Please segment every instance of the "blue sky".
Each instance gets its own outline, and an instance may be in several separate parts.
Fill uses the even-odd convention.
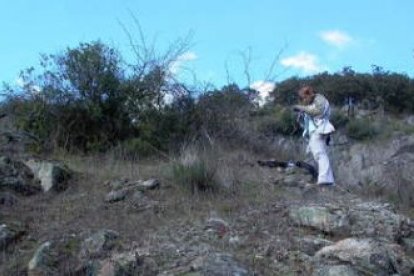
[[[283,49],[280,57],[276,62],[273,72],[278,76],[276,80],[281,80],[293,75],[304,76],[324,71],[335,72],[346,66],[352,66],[356,71],[369,72],[372,64],[382,66],[387,70],[414,75],[414,0],[369,0],[325,1],[321,0],[307,1],[247,0],[231,1],[208,0],[202,1],[178,0],[172,1],[150,0],[36,0],[0,0],[0,32],[2,36],[0,56],[0,82],[16,83],[19,70],[37,64],[41,53],[57,53],[69,46],[74,48],[81,42],[88,42],[99,39],[119,49],[128,59],[128,38],[118,22],[124,23],[133,35],[137,35],[130,12],[136,15],[148,40],[156,39],[156,47],[162,51],[171,41],[193,32],[192,46],[177,62],[175,70],[181,78],[188,79],[180,68],[184,66],[191,69],[200,81],[211,82],[219,87],[229,80],[243,85],[249,84],[243,72],[243,60],[240,53],[250,53],[249,74],[251,78],[250,85],[265,85],[274,76],[267,73],[278,52]]]

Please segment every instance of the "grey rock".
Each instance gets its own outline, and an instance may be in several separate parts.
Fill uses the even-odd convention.
[[[233,236],[229,237],[229,244],[234,247],[240,246],[242,243],[242,241],[239,236],[235,235],[237,236]]]
[[[0,250],[7,248],[10,244],[14,242],[18,239],[23,235],[25,234],[23,227],[22,227],[18,224],[7,225],[5,224],[1,224],[0,227]]]
[[[230,228],[228,223],[222,219],[220,218],[216,218],[212,217],[214,218],[209,218],[206,222],[205,227],[204,229],[215,234],[220,237],[224,236],[225,234],[229,232]]]
[[[313,255],[319,250],[322,248],[333,244],[333,242],[325,239],[314,236],[307,236],[303,237],[297,237],[296,240],[297,245],[300,251],[304,252],[308,255]]]
[[[112,190],[116,190],[126,187],[129,181],[125,178],[123,179],[117,179],[111,180],[106,182],[105,185],[109,186]]]
[[[196,272],[200,272],[204,275],[219,276],[237,276],[250,275],[247,269],[246,269],[237,262],[234,259],[231,255],[222,253],[211,253],[206,256],[202,256],[193,261],[192,265],[192,270]]]
[[[331,207],[319,206],[291,206],[289,210],[289,216],[293,223],[299,226],[311,227],[324,232],[329,233],[346,233],[349,229],[349,220],[347,214],[341,209],[330,206]]]
[[[110,203],[124,200],[128,194],[129,192],[129,190],[127,189],[122,189],[120,190],[115,190],[108,193],[105,198],[105,201]]]
[[[312,274],[312,276],[358,276],[359,274],[355,269],[348,265],[322,265],[324,266],[317,267]]]
[[[32,275],[34,276],[41,273],[41,271],[45,271],[47,273],[51,273],[55,271],[55,268],[49,268],[46,266],[48,261],[53,257],[49,255],[49,251],[51,246],[51,242],[47,241],[40,246],[38,247],[33,256],[29,262],[28,267],[28,275]]]
[[[141,275],[145,276],[156,275],[158,274],[158,267],[154,260],[148,257],[144,257],[140,256],[135,252],[129,252],[125,253],[121,253],[113,255],[110,259],[104,260],[101,264],[101,266],[97,274],[99,276],[112,276]]]
[[[373,202],[362,202],[358,200],[344,206],[326,205],[296,206],[289,207],[289,216],[295,225],[309,227],[328,233],[338,235],[350,235],[358,237],[378,237],[384,239],[388,239],[391,241],[397,241],[414,235],[414,227],[409,218],[396,214],[389,204],[384,204]]]
[[[133,202],[133,203],[138,204],[139,204],[144,200],[145,200],[146,197],[142,191],[137,191],[135,192],[134,192],[131,198]]]
[[[410,149],[414,148],[414,135],[407,135],[403,136],[399,135],[388,140],[375,143],[358,143],[345,148],[345,150],[336,153],[336,157],[334,163],[336,178],[341,180],[341,182],[353,186],[360,184],[365,186],[371,183],[378,183],[379,186],[386,188],[386,192],[395,191],[395,183],[397,178],[413,183],[414,177],[414,173],[412,169],[414,163],[413,158],[414,154]]]
[[[408,224],[409,219],[395,213],[389,204],[381,204],[373,202],[365,202],[351,206],[348,213],[351,224],[351,233],[353,236],[370,237],[379,237],[388,238],[392,240],[397,240],[402,237],[410,234],[410,229],[404,227]]]
[[[78,272],[84,270],[84,266],[78,256],[80,246],[80,242],[74,235],[57,240],[44,242],[43,244],[39,246],[28,264],[28,276],[51,275],[74,275]]]
[[[108,252],[114,248],[116,241],[119,236],[117,232],[110,230],[101,230],[86,239],[82,242],[80,254],[83,258],[95,258],[104,256],[108,254]]]
[[[19,161],[13,160],[4,156],[0,156],[0,188],[5,189],[9,189],[22,194],[27,195],[33,194],[42,190],[39,184],[34,178],[32,171],[23,163]]]
[[[152,178],[147,180],[130,180],[126,178],[121,178],[119,179],[115,179],[105,182],[105,185],[110,187],[111,189],[116,190],[126,188],[131,188],[131,189],[135,188],[143,191],[152,189],[157,188],[159,187],[160,183],[157,179]]]
[[[407,251],[412,252],[414,252],[414,238],[403,238],[401,242],[401,243]]]
[[[144,194],[142,191],[135,191],[130,200],[129,201],[130,206],[133,210],[137,211],[141,211],[152,208],[153,207],[157,204],[157,202],[150,199],[146,196]]]
[[[63,165],[57,162],[42,161],[31,159],[24,163],[32,170],[34,175],[40,182],[42,188],[44,192],[52,191],[62,191],[66,189],[68,184],[68,181],[72,174],[69,169],[68,169]]]
[[[155,189],[160,187],[160,183],[159,180],[153,178],[144,181],[140,181],[136,182],[134,186],[138,189],[143,191]]]
[[[325,247],[318,251],[315,256],[318,260],[328,262],[336,261],[339,263],[343,263],[343,262],[351,264],[356,270],[377,275],[388,275],[395,274],[408,275],[414,273],[414,264],[413,260],[406,256],[403,250],[399,245],[373,239],[361,239],[349,238],[338,242],[333,245]]]

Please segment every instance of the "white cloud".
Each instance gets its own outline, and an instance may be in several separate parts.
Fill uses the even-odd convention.
[[[20,88],[24,89],[28,89],[33,93],[40,93],[41,91],[41,87],[37,85],[28,83],[24,81],[24,79],[20,77],[19,77],[15,80],[15,84]]]
[[[326,66],[319,65],[318,58],[316,55],[305,52],[301,52],[298,54],[293,56],[287,57],[281,60],[281,64],[286,67],[289,67],[301,70],[305,73],[316,73],[322,71],[326,69]]]
[[[169,68],[171,73],[173,74],[177,74],[186,62],[192,61],[197,59],[198,57],[194,52],[188,51],[179,56],[171,63]]]
[[[322,40],[329,44],[339,48],[342,48],[350,44],[354,39],[349,35],[344,32],[337,30],[332,30],[330,31],[324,31],[320,33],[320,36]]]
[[[260,106],[264,105],[269,96],[269,93],[274,90],[275,86],[275,83],[261,80],[259,81],[257,81],[250,85],[250,88],[255,90],[259,92],[259,94],[257,98],[255,100],[259,105]]]

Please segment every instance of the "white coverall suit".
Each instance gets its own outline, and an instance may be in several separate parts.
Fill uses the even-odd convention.
[[[295,105],[296,109],[305,112],[305,119],[303,136],[309,136],[309,141],[308,146],[306,151],[312,153],[314,159],[318,165],[318,175],[317,184],[334,184],[334,178],[332,169],[327,152],[326,135],[330,134],[335,131],[335,129],[329,120],[330,114],[330,108],[328,100],[322,94],[316,94],[312,103],[306,106],[300,105]]]

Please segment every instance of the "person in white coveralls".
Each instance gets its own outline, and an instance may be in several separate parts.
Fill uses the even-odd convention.
[[[302,112],[304,116],[303,128],[304,128],[303,137],[310,139],[307,148],[307,152],[311,152],[314,159],[318,165],[318,174],[317,183],[320,185],[334,185],[335,183],[332,167],[328,156],[327,147],[330,136],[328,136],[336,130],[329,120],[330,116],[330,106],[328,100],[322,95],[318,93],[315,93],[314,89],[310,86],[303,86],[298,92],[301,104],[299,105],[294,105],[293,109],[298,112]]]

